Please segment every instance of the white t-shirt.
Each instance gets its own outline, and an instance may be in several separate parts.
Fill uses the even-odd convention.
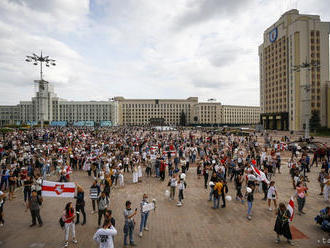
[[[275,186],[271,186],[268,190],[267,197],[269,199],[276,199],[276,193],[275,195],[276,190]]]
[[[117,235],[117,230],[112,226],[108,229],[101,228],[97,230],[93,237],[94,240],[98,243],[99,243],[99,248],[114,248],[113,236]]]

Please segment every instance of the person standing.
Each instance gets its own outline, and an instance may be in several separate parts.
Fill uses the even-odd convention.
[[[137,213],[137,207],[134,212],[131,208],[131,203],[130,201],[126,201],[125,205],[126,207],[124,210],[124,214],[125,222],[123,232],[124,230],[124,245],[126,248],[127,244],[127,238],[129,235],[130,245],[131,246],[136,246],[136,244],[134,242],[133,236],[134,228],[135,224],[134,217]]]
[[[78,243],[77,238],[76,240],[75,225],[75,221],[74,223],[75,216],[75,212],[73,207],[72,202],[68,202],[70,203],[67,203],[65,209],[63,213],[62,219],[65,223],[65,241],[64,246],[67,247],[68,247],[69,232],[71,227],[73,242],[74,244]]]
[[[26,204],[26,201],[30,198],[31,194],[31,190],[32,182],[31,178],[29,176],[25,176],[27,177],[25,178],[23,183],[24,185],[24,201]]]
[[[98,205],[98,200],[99,196],[101,189],[100,191],[100,186],[98,185],[97,180],[94,180],[94,181],[90,188],[90,198],[92,201],[92,209],[93,207],[92,214],[96,213],[95,212],[96,206],[97,203]]]
[[[3,208],[5,201],[6,197],[5,192],[4,194],[1,190],[0,193],[0,227],[3,227],[4,225],[4,219]]]
[[[32,227],[36,225],[36,219],[38,219],[39,226],[41,227],[43,224],[42,220],[40,216],[40,207],[39,207],[42,203],[42,197],[37,195],[37,193],[34,189],[34,191],[32,191],[31,197],[30,197],[26,206],[26,210],[29,209],[30,209],[32,220],[32,224],[29,226]]]
[[[272,211],[271,205],[271,201],[273,200],[275,208],[277,208],[277,202],[276,204],[277,195],[277,191],[275,185],[275,181],[271,181],[270,184],[267,194],[268,203],[269,211]]]
[[[328,199],[330,187],[330,175],[328,174],[327,174],[324,180],[324,190],[323,188],[324,198],[325,202],[328,202]]]
[[[287,237],[287,242],[291,245],[293,245],[292,241],[292,237],[289,225],[289,220],[291,216],[290,212],[289,212],[284,204],[285,203],[280,203],[277,212],[277,216],[274,228],[274,230],[277,234],[276,244],[280,242],[280,235],[283,235],[286,239]]]
[[[226,206],[226,202],[225,198],[226,199],[225,197],[228,192],[228,188],[227,183],[225,180],[222,180],[223,188],[222,186],[221,196],[223,204],[220,206],[223,208],[227,207]]]
[[[109,204],[109,201],[107,197],[106,196],[105,192],[104,191],[100,194],[102,195],[98,198],[98,225],[100,228],[101,224],[102,214],[105,218],[105,215],[107,208]]]
[[[106,209],[105,220],[106,221],[108,221],[109,220],[114,228],[115,226],[115,220],[112,216],[112,210],[108,209],[107,211]]]
[[[141,217],[140,228],[139,237],[142,237],[142,232],[144,228],[145,231],[149,231],[149,229],[147,227],[147,221],[148,219],[149,211],[145,211],[144,212],[143,207],[148,204],[148,197],[146,193],[145,195],[144,193],[143,198],[140,204],[140,209]]]
[[[114,248],[113,236],[117,235],[117,231],[113,225],[112,224],[110,220],[106,219],[104,223],[102,228],[98,229],[94,235],[93,238],[99,245],[99,248]]]
[[[184,180],[184,178],[180,178],[178,184],[178,191],[179,189],[178,197],[178,201],[177,206],[182,206],[184,197],[183,193],[185,188],[186,184]]]
[[[76,211],[77,217],[75,225],[80,223],[79,215],[80,217],[80,212],[81,212],[83,216],[83,220],[82,225],[85,225],[86,223],[86,214],[84,209],[85,205],[84,196],[84,192],[83,188],[79,185],[77,187],[77,195],[75,196],[76,200]]]
[[[205,161],[204,164],[203,172],[204,180],[204,186],[206,190],[207,188],[207,186],[209,174],[209,167],[206,163]]]
[[[134,165],[132,169],[133,173],[133,178],[132,176],[133,182],[134,183],[138,183],[138,168],[136,163],[134,163]]]
[[[305,212],[303,212],[303,210],[306,200],[306,193],[308,189],[307,187],[303,185],[303,182],[299,182],[296,188],[296,192],[298,207],[298,215],[305,214]]]
[[[173,174],[171,179],[170,180],[170,200],[174,200],[175,194],[175,190],[177,185],[177,181],[176,174]]]
[[[323,195],[323,191],[324,189],[325,183],[324,183],[327,176],[327,174],[326,174],[324,169],[321,169],[320,173],[319,174],[318,179],[320,186],[320,191],[321,191],[319,195]]]
[[[254,194],[253,196],[255,187],[254,185],[249,186],[251,187],[247,187],[246,197],[247,199],[248,208],[247,215],[247,219],[250,220],[252,219],[252,215],[251,215],[254,198]]]
[[[223,185],[220,181],[217,181],[214,187],[214,196],[213,200],[214,206],[213,204],[213,209],[219,208],[220,200],[220,196],[222,191]]]
[[[10,170],[8,179],[9,185],[9,195],[8,199],[11,200],[13,200],[14,197],[15,199],[14,194],[16,181],[16,177],[14,175],[12,170],[11,172]]]

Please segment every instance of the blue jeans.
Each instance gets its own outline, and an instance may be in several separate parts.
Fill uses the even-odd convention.
[[[213,200],[214,206],[212,207],[216,208],[219,208],[220,199],[220,195],[218,198],[214,197]]]
[[[211,201],[214,196],[213,194],[214,190],[213,187],[210,187],[211,191],[210,189],[209,200]]]
[[[141,213],[141,217],[140,228],[140,232],[142,232],[143,228],[146,228],[148,216],[149,212],[145,213]]]
[[[248,214],[250,217],[252,209],[252,203],[254,202],[248,201],[247,200],[248,206]]]
[[[155,169],[156,173],[156,177],[159,177],[160,175],[160,169],[156,167]]]
[[[133,236],[134,228],[134,224],[132,223],[127,223],[129,222],[125,223],[124,228],[124,245],[127,245],[127,236],[129,236],[130,244],[133,244],[134,243]]]

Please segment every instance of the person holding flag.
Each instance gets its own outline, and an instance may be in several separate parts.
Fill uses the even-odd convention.
[[[284,203],[280,203],[277,212],[277,216],[274,228],[274,230],[277,234],[277,236],[276,243],[280,243],[280,235],[283,235],[287,240],[287,241],[290,245],[294,245],[292,241],[292,237],[290,229],[289,224],[293,217],[293,213],[294,205],[292,198],[289,203],[288,209],[286,208]]]

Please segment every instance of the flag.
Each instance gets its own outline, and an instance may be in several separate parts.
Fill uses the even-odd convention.
[[[74,197],[75,189],[75,183],[71,182],[66,183],[47,181],[43,181],[42,186],[42,196],[51,197]]]
[[[261,171],[256,168],[251,164],[251,166],[254,172],[261,181],[263,181],[268,184],[270,183],[265,174]]]
[[[291,215],[289,220],[291,221],[289,222],[292,222],[294,215],[294,201],[292,195],[288,204],[287,209],[290,213],[290,215]]]

